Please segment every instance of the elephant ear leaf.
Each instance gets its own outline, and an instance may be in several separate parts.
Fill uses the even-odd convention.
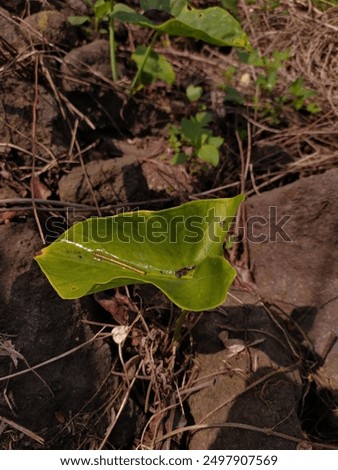
[[[158,23],[147,16],[141,14],[132,8],[122,3],[116,3],[110,16],[119,20],[125,23],[129,23],[148,28],[173,36],[188,37],[203,41],[207,43],[219,46],[228,46],[241,47],[250,49],[249,41],[239,22],[227,11],[220,7],[216,6],[203,9],[195,9],[182,0],[167,2],[162,1],[155,5],[155,3],[150,1],[143,3],[146,9],[156,7],[156,18],[160,18],[163,16],[158,14],[164,12],[170,14],[169,18],[163,22]]]
[[[186,310],[197,311],[211,309],[223,303],[236,272],[223,256],[223,248],[224,240],[238,208],[244,197],[240,195],[233,198],[193,201],[174,208],[157,211],[142,211],[130,212],[109,217],[91,218],[76,224],[65,232],[54,242],[39,253],[35,258],[39,265],[58,294],[65,299],[73,299],[101,291],[134,283],[150,283],[162,290],[173,303]]]

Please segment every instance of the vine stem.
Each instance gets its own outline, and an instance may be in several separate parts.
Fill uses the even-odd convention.
[[[156,31],[152,38],[151,42],[148,46],[142,62],[135,75],[132,83],[130,88],[130,92],[131,94],[134,90],[138,81],[144,69],[147,60],[151,52],[159,34],[159,33],[160,32]]]

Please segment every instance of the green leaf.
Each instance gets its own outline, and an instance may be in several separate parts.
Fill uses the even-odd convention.
[[[209,144],[217,148],[218,148],[223,144],[224,140],[222,137],[214,136],[212,136],[208,138],[208,144]]]
[[[170,0],[170,12],[175,18],[182,10],[182,9],[188,5],[188,0]]]
[[[208,140],[212,134],[210,130],[208,129],[204,129],[201,135],[200,144],[200,146],[204,145]]]
[[[224,77],[227,83],[231,82],[234,76],[237,71],[237,67],[233,66],[229,66],[224,73]]]
[[[198,149],[197,155],[199,158],[208,163],[210,163],[214,166],[217,166],[219,162],[219,152],[217,148],[212,145],[208,144],[203,144],[199,150]]]
[[[111,16],[118,19],[123,22],[135,24],[142,26],[151,28],[156,29],[155,23],[146,17],[141,14],[137,12],[132,8],[124,4],[118,3],[114,5],[114,7]]]
[[[154,29],[154,30],[175,36],[190,37],[215,45],[224,46],[249,47],[248,39],[238,21],[233,18],[227,11],[219,7],[212,7],[200,10],[185,6],[179,12],[176,17],[158,25],[149,19],[124,4],[119,3],[114,6],[112,16],[123,22],[127,22]]]
[[[169,34],[174,35],[192,37],[196,39],[203,40],[204,42],[220,46],[230,46],[245,47],[249,44],[247,38],[239,23],[225,10],[219,7],[213,7],[200,10],[184,7],[174,20],[170,20],[165,24],[163,24],[161,30]]]
[[[294,107],[296,110],[300,110],[303,106],[304,104],[304,100],[302,97],[300,98],[295,99],[292,103]]]
[[[295,96],[299,96],[300,93],[303,88],[303,81],[299,78],[297,78],[289,87],[289,92]]]
[[[267,90],[269,91],[273,91],[277,83],[278,77],[278,71],[276,70],[272,70],[267,74],[266,78],[266,82],[265,85]]]
[[[140,0],[140,5],[143,10],[152,10],[154,9],[167,12],[170,12],[170,1],[168,0]]]
[[[202,95],[203,91],[203,88],[200,86],[195,86],[191,84],[186,88],[186,95],[190,102],[194,102],[199,100]]]
[[[239,17],[238,7],[237,4],[237,0],[221,0],[221,4],[223,8],[227,10],[235,17]]]
[[[95,17],[99,20],[101,20],[112,11],[112,6],[110,1],[104,0],[97,0],[93,8],[94,13]]]
[[[86,23],[91,22],[91,18],[88,16],[69,16],[68,19],[69,23],[74,26],[81,26]]]
[[[245,103],[245,99],[244,98],[235,88],[228,86],[226,86],[225,89],[225,96],[224,98],[226,102],[230,102],[242,105]]]
[[[211,113],[204,111],[196,114],[196,120],[200,125],[204,127],[208,125],[212,120],[212,116]]]
[[[272,56],[275,62],[275,66],[276,66],[279,68],[283,63],[284,62],[290,58],[290,50],[288,49],[283,49],[285,50],[277,51],[279,50],[275,50],[272,52]]]
[[[186,155],[184,153],[180,152],[176,154],[175,154],[171,160],[170,163],[173,165],[177,165],[186,163],[188,159]]]
[[[306,110],[311,113],[314,114],[315,114],[321,111],[321,108],[315,103],[310,103],[306,106]]]
[[[302,79],[298,78],[289,86],[289,90],[292,95],[296,97],[306,99],[318,95],[315,91],[305,87],[303,83]]]
[[[238,208],[245,196],[239,195],[234,198],[193,201],[174,208],[157,211],[139,211],[102,218],[92,218],[76,224],[49,246],[43,249],[35,258],[41,268],[58,294],[65,299],[73,299],[112,288],[135,283],[150,283],[162,290],[170,300],[183,309],[195,311],[199,311],[213,308],[223,303],[236,272],[223,256],[223,243]]]
[[[150,52],[145,63],[144,62],[147,51],[147,47],[143,46],[138,46],[135,51],[132,55],[131,58],[136,64],[139,69],[143,64],[144,64],[143,68],[140,79],[143,85],[148,85],[159,79],[164,81],[170,85],[174,83],[176,78],[175,73],[171,65],[163,55],[159,54],[152,50]]]
[[[182,135],[188,142],[192,144],[196,147],[199,147],[200,145],[201,140],[203,131],[202,130],[202,126],[193,118],[182,118],[181,123],[181,129]]]
[[[240,61],[240,62],[257,67],[263,67],[264,65],[264,60],[263,58],[259,56],[259,53],[257,49],[255,49],[250,52],[239,50],[237,52],[238,57]]]
[[[171,13],[174,17],[181,11],[183,7],[187,5],[187,0],[141,0],[140,3],[141,8],[145,10],[159,10],[164,12]]]

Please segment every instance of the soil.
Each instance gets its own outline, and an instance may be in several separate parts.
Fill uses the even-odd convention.
[[[315,89],[319,114],[296,109],[286,100],[278,116],[265,112],[275,102],[273,95],[256,96],[255,68],[240,62],[235,51],[180,38],[173,39],[166,49],[161,42],[154,48],[172,62],[177,76],[173,86],[158,81],[130,95],[129,89],[135,70],[128,57],[131,50],[149,40],[149,31],[118,24],[116,30],[119,81],[112,82],[107,33],[72,27],[67,16],[91,14],[83,0],[11,1],[0,9],[0,449],[269,449],[338,448],[338,370],[337,265],[338,253],[337,198],[338,176],[337,79],[331,74],[338,57],[336,7],[325,11],[305,8],[302,3],[281,1],[279,6],[270,10],[263,1],[251,6],[239,1],[238,15],[253,45],[267,57],[273,50],[290,48],[289,67],[281,70],[274,94],[283,97],[296,77]],[[122,210],[167,208],[195,199],[233,196],[241,192],[248,196],[234,231],[240,241],[226,254],[238,274],[225,304],[212,311],[187,314],[180,344],[175,347],[173,337],[179,310],[154,287],[135,285],[68,302],[58,297],[32,257],[73,223],[86,217],[112,215]],[[212,114],[212,132],[224,138],[219,166],[214,167],[192,158],[184,165],[171,165],[173,151],[168,142],[168,126],[199,112],[201,105]],[[226,78],[230,67],[235,67],[236,89],[246,100],[229,100]],[[203,86],[202,103],[189,103],[184,91],[189,84]],[[311,55],[298,56],[311,31]],[[120,345],[115,336],[130,325],[129,336]],[[254,99],[260,99],[265,111],[255,108]],[[207,2],[193,2],[202,9]]]

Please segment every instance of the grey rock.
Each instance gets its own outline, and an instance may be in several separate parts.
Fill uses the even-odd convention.
[[[64,6],[64,2],[61,0],[30,0],[29,5],[29,10],[31,14],[38,12],[44,9],[61,8]],[[6,0],[6,9],[10,12],[22,16],[22,14],[27,12],[27,0]]]
[[[259,294],[270,302],[279,303],[283,309],[290,312],[296,307],[303,309],[301,321],[318,355],[326,361],[320,373],[322,379],[334,390],[338,390],[338,344],[329,344],[338,334],[338,318],[337,314],[338,298],[338,202],[337,194],[338,182],[338,169],[333,169],[322,174],[308,177],[289,185],[250,199],[247,204],[247,217],[256,221],[257,215],[268,223],[257,227],[253,237],[261,236],[265,241],[261,243],[250,242],[250,254],[254,267],[254,272]],[[279,234],[276,230],[276,223],[281,221],[286,222]],[[310,315],[313,308],[317,309],[315,315]],[[325,350],[329,354],[325,359]],[[307,314],[305,307],[309,307]]]
[[[3,83],[3,92],[0,99],[0,133],[2,137],[2,143],[10,143],[27,150],[27,144],[31,141],[32,129],[32,104],[34,100],[34,88],[30,83],[8,78]],[[58,104],[54,98],[42,85],[38,85],[38,92],[39,98],[37,106],[36,145],[36,155],[46,157],[52,159],[52,155],[48,154],[49,149],[56,157],[65,150],[55,128],[55,123],[58,117]],[[31,157],[23,152],[23,158],[28,159],[27,164],[31,164]],[[7,148],[2,148],[0,153],[6,153],[11,149]]]
[[[332,399],[325,410],[318,409],[318,420],[326,420],[321,429],[328,430],[337,426],[334,410],[338,402],[338,344],[335,340],[338,334],[337,298],[338,286],[338,202],[337,198],[338,170],[334,169],[322,174],[301,179],[294,183],[251,198],[246,202],[250,253],[257,289],[254,294],[235,288],[219,314],[207,312],[193,333],[198,351],[196,359],[200,364],[200,377],[207,377],[214,372],[219,372],[213,384],[189,398],[190,409],[195,422],[218,423],[229,427],[204,430],[194,433],[191,439],[190,449],[294,449],[298,444],[286,438],[266,435],[263,429],[273,429],[285,435],[302,439],[301,423],[296,410],[302,410],[308,398],[308,392],[304,393],[301,377],[306,369],[306,363],[291,372],[282,372],[289,366],[296,363],[302,355],[317,358],[316,369],[312,371],[308,385],[315,384],[315,396],[323,390]],[[223,329],[227,331],[230,339],[245,340],[247,350],[230,357],[219,336]],[[243,390],[263,375],[279,371],[277,375],[243,393]],[[293,320],[299,325],[305,337],[293,335]],[[316,403],[310,400],[309,406],[316,421]],[[269,312],[261,303],[261,299],[271,306]],[[261,428],[261,432],[253,430],[250,426]],[[280,317],[278,309],[282,309],[285,315]],[[206,419],[211,410],[217,411]]]
[[[74,91],[81,92],[87,92],[93,90],[93,79],[95,83],[95,78],[111,78],[111,68],[110,61],[109,42],[106,40],[100,39],[71,50],[64,58],[61,68],[61,72],[63,73],[63,89],[68,92]]]
[[[4,44],[1,43],[0,47],[0,51],[3,51],[5,57],[9,57],[14,54],[24,49],[28,46],[27,40],[20,27],[16,21],[12,19],[10,14],[3,8],[0,7],[0,29],[2,38],[8,45],[11,50],[8,50],[8,48],[4,49]]]
[[[90,13],[90,9],[87,3],[83,0],[68,0],[66,6],[66,8],[70,10],[70,12],[71,10],[73,15],[85,15]]]
[[[75,43],[77,36],[76,28],[72,27],[67,17],[64,13],[54,10],[44,10],[29,16],[25,20],[25,24],[29,26],[25,30],[25,35],[34,43],[41,43],[41,37],[46,42],[68,47],[71,47]]]
[[[222,314],[214,312],[206,312],[192,332],[198,353],[195,359],[200,368],[198,384],[205,383],[206,387],[189,398],[190,411],[196,424],[220,425],[206,430],[194,432],[190,440],[189,449],[295,449],[297,444],[276,436],[264,434],[264,429],[270,429],[302,439],[302,435],[296,411],[302,388],[299,372],[295,370],[283,372],[285,368],[291,367],[294,361],[292,354],[282,347],[283,337],[270,320],[263,308],[254,305],[256,300],[252,297],[244,306],[226,304]],[[237,353],[230,354],[226,344],[245,343],[246,349],[238,348]],[[226,331],[231,338],[224,342],[220,339]],[[254,387],[252,385],[264,376],[269,377]]]
[[[108,41],[104,40],[95,40],[95,41],[73,49],[65,56],[61,67],[63,91],[66,93],[73,105],[92,121],[97,129],[114,129],[120,133],[121,129],[125,128],[123,113],[123,103],[125,100],[125,96],[117,91],[111,83],[112,72],[111,71],[109,45]],[[89,128],[80,121],[80,128],[87,132]]]
[[[41,248],[41,241],[33,220],[29,219],[22,223],[10,223],[0,226],[0,410],[0,414],[34,431],[45,439],[44,449],[78,448],[79,442],[88,447],[92,441],[101,442],[113,417],[119,412],[125,395],[116,393],[123,381],[111,375],[113,349],[101,337],[93,341],[94,333],[83,320],[94,319],[97,312],[97,304],[89,297],[77,301],[63,301],[55,292],[33,258]],[[146,419],[142,409],[129,397],[109,438],[109,444],[115,448],[130,448],[136,435],[140,435]],[[73,352],[36,370],[5,381],[1,379],[10,374],[57,357],[75,348]],[[2,343],[10,340],[13,350],[18,352],[17,364],[13,367],[13,356],[3,354]],[[14,444],[15,449],[21,449],[24,444],[19,437]],[[4,248],[10,239],[10,249]],[[75,350],[87,340],[87,345]],[[28,439],[30,449],[34,442]],[[10,400],[5,400],[5,394],[9,396]]]
[[[19,13],[22,9],[24,7],[25,1],[23,0],[7,0],[6,3],[6,9],[8,12],[15,13]],[[2,11],[2,8],[1,9]]]
[[[85,165],[85,169],[93,192],[98,203],[135,202],[146,199],[149,195],[147,183],[143,175],[142,168],[135,156],[127,155],[119,158],[104,160],[95,160],[90,162]],[[82,167],[78,166],[69,173],[61,178],[59,182],[59,194],[61,200],[71,202],[79,202],[91,205],[94,204],[92,193]]]
[[[81,322],[90,312],[90,305],[78,302],[66,302],[59,298],[53,290],[33,259],[34,255],[42,246],[33,221],[28,220],[23,224],[10,223],[0,226],[1,249],[0,254],[1,263],[0,280],[0,330],[3,335],[10,335],[14,349],[21,354],[17,370],[21,370],[48,360],[77,346],[93,337],[92,330]],[[76,352],[49,364],[34,373],[28,373],[5,382],[0,382],[1,392],[6,388],[12,399],[13,409],[11,410],[6,403],[0,403],[1,414],[13,419],[43,435],[54,430],[58,423],[54,411],[61,412],[66,418],[78,412],[93,399],[94,395],[105,382],[111,366],[111,356],[108,345],[99,340],[89,344]],[[0,357],[0,378],[14,371],[9,357]],[[99,395],[91,404],[96,407],[100,401]],[[3,249],[10,239],[11,249]]]

